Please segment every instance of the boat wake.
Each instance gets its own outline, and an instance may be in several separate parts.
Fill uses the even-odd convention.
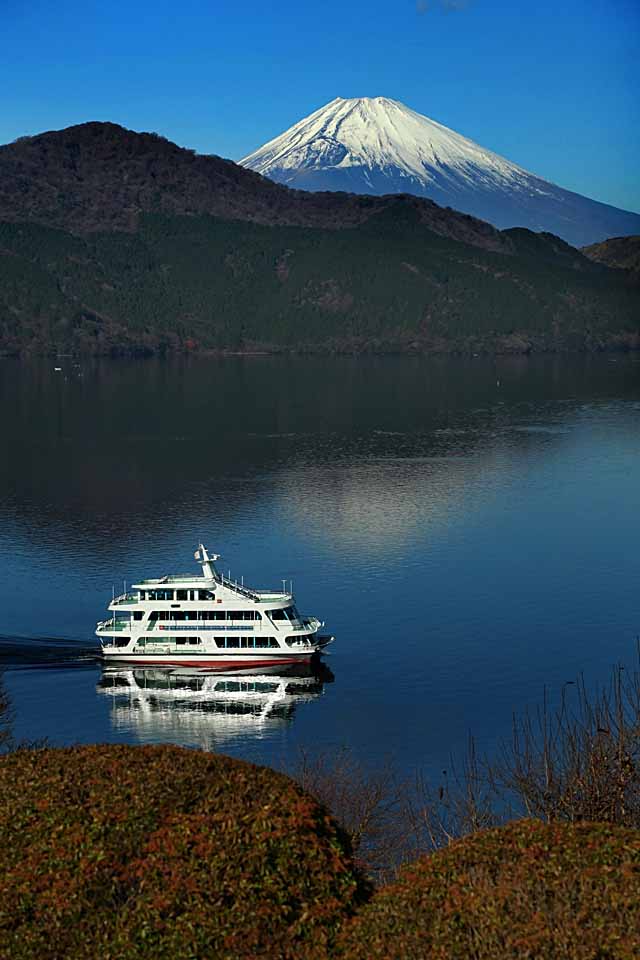
[[[77,640],[72,638],[20,636],[11,634],[0,634],[0,670],[69,666],[70,663],[80,666],[94,666],[99,660],[99,646],[84,640]]]

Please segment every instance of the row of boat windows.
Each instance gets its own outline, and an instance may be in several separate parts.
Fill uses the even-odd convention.
[[[172,600],[183,601],[206,600],[211,601],[215,599],[215,595],[214,591],[205,589],[180,589],[176,590],[164,589],[142,590],[139,591],[139,600]]]
[[[258,621],[263,618],[258,611],[248,610],[236,611],[232,610],[178,611],[151,611],[149,620],[174,621]],[[134,619],[142,619],[143,615],[141,612],[134,612]]]
[[[149,620],[156,621],[262,621],[262,616],[258,611],[250,610],[210,610],[200,611],[178,610],[167,610],[163,611],[150,611]],[[295,622],[299,619],[297,615],[288,617],[286,609],[267,611],[268,616],[274,621]],[[129,612],[118,611],[115,615],[116,620],[128,622],[131,616]],[[135,621],[141,621],[144,617],[144,611],[133,611],[133,617]]]
[[[234,637],[214,637],[217,648],[226,649],[254,649],[279,648],[278,640],[272,637]],[[202,643],[201,637],[146,638],[142,637],[137,640],[137,646],[146,646],[147,643],[155,646],[160,643],[170,643],[179,646],[184,645],[197,646]],[[116,641],[116,646],[126,645],[126,643],[122,644]]]
[[[150,611],[149,620],[154,621],[258,621],[263,618],[258,611],[245,610],[241,611],[210,610],[206,611],[182,611],[167,610],[163,611]],[[128,612],[115,612],[115,621],[129,622],[132,615]],[[144,619],[145,615],[144,611],[133,611],[133,618],[136,622]]]
[[[216,599],[214,591],[203,589],[164,589],[139,590],[139,600],[188,601],[203,600],[212,601]],[[274,620],[286,620],[293,621],[300,620],[300,615],[294,605],[285,608],[267,611],[268,615]],[[245,619],[260,619],[260,614],[252,611],[243,611]],[[200,619],[225,619],[224,615],[220,617],[201,614]],[[230,619],[244,619],[240,614],[232,612]]]

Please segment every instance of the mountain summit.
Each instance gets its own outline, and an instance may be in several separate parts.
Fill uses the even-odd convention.
[[[548,182],[397,101],[385,97],[345,99],[338,97],[240,161],[244,166],[288,186],[311,191],[339,190],[376,195],[408,193],[428,198],[490,222],[500,228],[520,226],[553,233],[575,245],[586,245],[609,237],[640,233],[640,216],[581,196]]]

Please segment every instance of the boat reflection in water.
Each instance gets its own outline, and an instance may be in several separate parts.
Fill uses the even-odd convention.
[[[212,750],[226,741],[242,738],[260,738],[273,732],[290,722],[298,705],[315,699],[322,694],[326,683],[333,682],[335,676],[323,662],[264,668],[253,674],[244,671],[240,674],[185,667],[160,667],[120,668],[105,665],[96,690],[111,699],[111,720],[115,730],[131,733],[142,742],[169,742]]]

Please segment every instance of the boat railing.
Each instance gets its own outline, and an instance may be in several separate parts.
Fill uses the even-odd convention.
[[[304,631],[315,630],[321,625],[319,620],[315,617],[301,616],[297,622],[291,624],[291,628],[295,631]]]
[[[129,593],[125,593],[120,595],[112,600],[112,605],[118,604],[133,603],[137,603],[139,598],[137,594]]]
[[[254,601],[257,602],[261,599],[260,593],[244,586],[243,584],[233,580],[223,575],[217,575],[216,580],[223,586],[229,588]]]
[[[114,617],[109,619],[105,620],[98,623],[96,628],[97,632],[107,631],[121,631],[130,629],[131,625],[130,621],[118,620]]]

